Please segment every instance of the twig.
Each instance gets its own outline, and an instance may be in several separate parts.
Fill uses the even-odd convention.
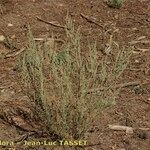
[[[129,86],[137,85],[142,84],[141,82],[137,81],[133,82],[130,82],[121,84],[113,85],[113,88],[123,88]],[[108,88],[106,87],[100,87],[102,88],[91,89],[87,92],[90,93],[92,93],[102,91]],[[111,88],[112,88],[112,86],[108,87]]]
[[[126,131],[126,133],[131,134],[136,133],[137,131],[141,132],[139,131],[144,132],[148,134],[149,134],[150,128],[135,128],[127,126],[115,125],[109,125],[109,127],[108,125],[109,129],[117,131]]]
[[[0,41],[2,44],[5,44],[3,45],[10,49],[13,51],[6,53],[8,54],[4,54],[4,59],[17,56],[18,55],[24,51],[25,49],[24,48],[22,49],[17,48],[10,40],[8,36],[7,36],[3,30],[0,31],[2,31],[4,36],[4,40]]]
[[[52,38],[46,38],[48,39],[42,38],[34,38],[35,41],[47,41],[45,40],[50,41],[48,40]],[[65,41],[61,39],[54,39],[54,41],[58,42],[65,43]]]
[[[14,144],[15,143],[21,142],[28,139],[30,135],[31,136],[36,134],[33,132],[30,133],[24,134],[18,138],[14,140]]]
[[[148,100],[143,100],[143,102],[149,105],[150,105],[150,101]]]
[[[64,29],[66,27],[59,24],[55,24],[54,22],[50,22],[42,19],[37,16],[36,18],[38,18],[36,19],[47,24],[51,25],[55,27],[63,28]]]
[[[104,26],[96,22],[88,17],[82,13],[81,14],[80,13],[81,17],[87,20],[87,22],[92,23],[102,28],[103,30]]]
[[[11,87],[15,84],[11,84],[6,86],[2,86],[1,85],[0,90],[2,89],[6,89]]]
[[[131,127],[118,125],[109,125],[109,128],[116,131],[126,131],[126,133],[130,133],[128,132],[133,133],[133,128]]]
[[[145,44],[149,44],[150,42],[149,40],[144,40],[142,41],[132,41],[128,44],[132,45],[140,43]]]
[[[4,36],[4,40],[0,41],[3,45],[9,49],[14,50],[12,51],[16,50],[20,50],[10,41],[10,39],[2,29],[1,32],[2,32]]]
[[[83,148],[96,146],[103,144],[101,142],[97,142],[99,143],[85,145],[83,146],[78,146],[76,147]]]
[[[19,51],[11,53],[7,53],[4,58],[6,59],[11,57],[15,57],[24,51],[25,51],[25,48],[20,49]]]

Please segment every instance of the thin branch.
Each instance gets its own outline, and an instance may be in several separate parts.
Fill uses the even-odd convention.
[[[15,139],[14,142],[15,143],[21,142],[28,139],[29,136],[35,135],[35,132],[30,132],[32,133],[28,133],[24,134],[21,136]]]
[[[24,51],[25,51],[25,48],[23,48],[19,50],[16,52],[8,53],[4,56],[5,60],[7,58],[15,57]]]
[[[126,133],[128,133],[132,134],[137,131],[141,131],[146,132],[148,133],[150,130],[150,128],[135,128],[127,126],[117,125],[109,125],[109,127],[108,125],[109,129],[117,131],[126,131]]]
[[[104,28],[104,26],[96,22],[88,17],[82,13],[79,15],[86,20],[88,21],[86,22],[92,23],[102,28],[103,30]]]
[[[9,37],[8,38],[8,34],[7,36],[6,33],[2,30],[0,31],[3,33],[4,39],[0,41],[3,45],[9,49],[14,50],[12,51],[19,50],[19,48],[18,48],[13,44],[15,43],[12,43]]]
[[[2,86],[1,85],[0,90],[2,89],[6,89],[11,87],[15,84],[11,84],[6,86]]]
[[[142,84],[142,83],[138,81],[133,81],[135,82],[130,82],[121,84],[113,85],[113,88],[124,88],[130,86]],[[106,87],[102,87],[100,88],[91,89],[87,92],[90,93],[92,93],[102,91],[108,88]],[[112,88],[112,86],[108,87],[111,88]]]
[[[36,18],[38,18],[36,19],[47,24],[51,25],[55,27],[63,28],[64,29],[66,27],[59,24],[56,24],[53,22],[48,21],[44,20],[37,16]]]

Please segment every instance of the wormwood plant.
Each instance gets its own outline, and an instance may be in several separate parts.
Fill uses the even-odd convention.
[[[75,28],[71,19],[72,18],[67,17],[66,22],[66,41],[60,51],[56,46],[53,38],[51,38],[43,44],[36,44],[34,40],[33,35],[29,29],[29,41],[28,46],[23,54],[20,58],[20,60],[18,63],[20,70],[20,84],[24,92],[30,99],[35,105],[38,111],[39,116],[46,122],[47,132],[52,132],[61,137],[67,139],[79,139],[83,138],[86,132],[90,129],[92,122],[96,121],[100,114],[103,109],[114,104],[119,91],[115,86],[116,81],[120,76],[125,69],[132,51],[130,48],[120,50],[119,48],[114,62],[110,66],[109,58],[105,55],[102,60],[98,51],[97,52],[96,44],[89,44],[89,48],[84,54],[81,50],[81,36],[79,30],[75,30]]]
[[[110,7],[119,8],[122,6],[123,2],[123,0],[108,0],[107,2]]]

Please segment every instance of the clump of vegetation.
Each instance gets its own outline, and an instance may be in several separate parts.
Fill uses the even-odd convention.
[[[110,7],[119,8],[122,6],[123,2],[123,0],[108,0],[107,3]]]
[[[86,132],[90,129],[92,122],[96,121],[100,114],[103,109],[112,105],[115,104],[115,100],[118,94],[119,90],[115,88],[116,81],[125,69],[132,51],[130,48],[121,50],[119,48],[117,49],[118,53],[115,58],[115,60],[110,66],[110,58],[106,55],[101,59],[100,55],[96,47],[96,43],[92,44],[89,44],[89,48],[86,53],[82,52],[81,47],[81,36],[79,30],[75,30],[74,25],[70,17],[67,17],[66,26],[66,41],[60,51],[55,45],[55,40],[52,38],[48,39],[44,44],[36,44],[34,40],[33,35],[29,29],[29,42],[28,46],[25,51],[20,58],[20,60],[18,63],[20,70],[20,83],[23,91],[29,97],[31,101],[35,103],[39,113],[39,117],[45,118],[47,129],[48,132],[56,134],[63,138],[68,139],[75,139],[75,140],[83,138]]]

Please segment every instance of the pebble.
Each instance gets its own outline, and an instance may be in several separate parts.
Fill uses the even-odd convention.
[[[10,23],[6,26],[11,27],[14,25]]]
[[[3,35],[0,35],[0,42],[2,42],[6,39],[5,38]]]

